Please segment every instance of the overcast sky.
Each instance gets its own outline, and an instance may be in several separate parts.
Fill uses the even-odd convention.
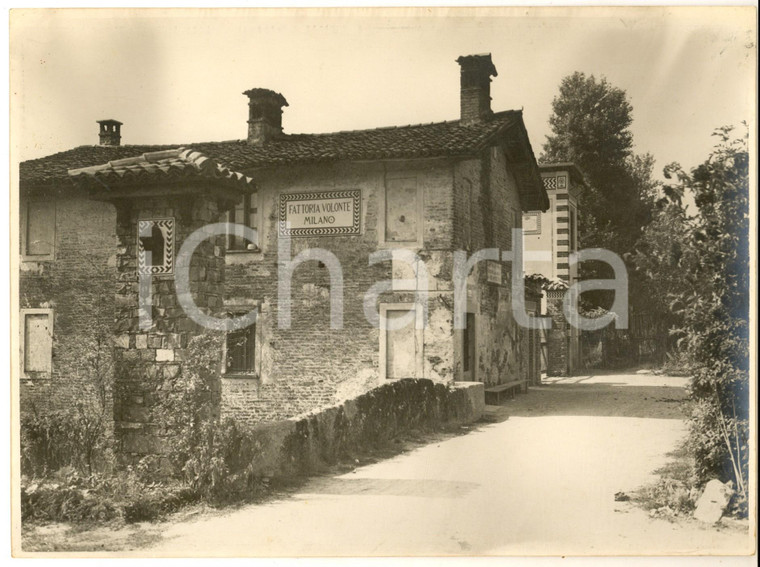
[[[258,86],[282,92],[290,104],[282,118],[286,133],[322,132],[457,119],[459,110],[459,55],[490,52],[499,74],[492,82],[493,110],[522,109],[537,157],[547,134],[552,100],[563,77],[575,71],[606,77],[611,84],[626,90],[634,110],[633,134],[637,152],[651,152],[657,161],[657,173],[672,160],[690,168],[705,159],[713,143],[710,134],[719,126],[754,119],[756,35],[753,9],[716,8],[588,9],[473,11],[318,11],[294,13],[253,11],[44,11],[12,13],[11,46],[12,129],[19,160],[35,158],[80,145],[98,143],[96,119],[113,118],[123,121],[122,144],[173,144],[245,138],[248,101],[241,91]]]

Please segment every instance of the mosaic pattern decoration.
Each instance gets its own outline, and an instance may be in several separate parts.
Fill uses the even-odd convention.
[[[567,189],[567,175],[558,175],[556,176],[548,177],[544,177],[543,180],[544,186],[546,190]]]
[[[138,220],[137,250],[138,254],[138,273],[146,275],[158,275],[173,274],[174,264],[175,218],[163,218],[161,219]],[[150,254],[150,261],[147,259]]]

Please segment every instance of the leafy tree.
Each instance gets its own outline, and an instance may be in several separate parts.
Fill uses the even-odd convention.
[[[724,127],[715,132],[719,142],[707,160],[688,173],[675,163],[665,169],[666,177],[674,180],[664,188],[664,197],[658,202],[659,210],[645,231],[635,258],[639,271],[647,276],[661,296],[653,295],[653,302],[666,307],[675,321],[674,333],[689,360],[692,375],[691,392],[693,400],[690,443],[697,462],[697,475],[701,481],[717,476],[733,480],[746,505],[749,446],[749,235],[749,158],[746,136],[732,140],[732,127]],[[681,201],[688,190],[694,194],[697,211],[695,216],[688,216]]]
[[[653,159],[651,155],[633,155],[633,136],[630,130],[633,109],[624,90],[614,87],[603,77],[600,81],[579,71],[562,79],[558,96],[553,101],[553,113],[549,120],[552,131],[543,148],[542,162],[572,161],[583,171],[589,186],[579,204],[579,233],[581,248],[602,247],[622,255],[631,252],[641,233],[642,227],[648,224],[657,186],[652,179]],[[611,277],[604,264],[590,263],[583,266],[583,277]],[[594,304],[603,305],[605,292],[587,294]],[[631,304],[637,304],[634,297]]]

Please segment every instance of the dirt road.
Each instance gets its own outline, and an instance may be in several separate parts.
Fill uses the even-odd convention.
[[[377,464],[361,467],[350,473],[313,479],[295,494],[281,500],[167,525],[158,544],[145,550],[152,555],[207,555],[211,554],[271,556],[376,555],[445,555],[624,554],[737,553],[749,548],[749,536],[735,529],[706,529],[694,522],[675,524],[652,518],[633,505],[614,501],[615,492],[633,490],[654,479],[651,473],[668,461],[667,455],[686,433],[679,402],[685,397],[685,379],[642,375],[609,375],[555,380],[488,411],[487,422],[467,434],[424,446]]]

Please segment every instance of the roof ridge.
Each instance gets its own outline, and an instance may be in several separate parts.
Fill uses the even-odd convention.
[[[399,125],[381,126],[377,127],[351,130],[341,130],[330,132],[285,134],[286,137],[308,136],[312,137],[333,136],[337,134],[344,134],[393,130],[440,125],[459,125],[466,128],[478,127],[489,123],[491,120],[486,120],[469,124],[462,124],[460,119],[447,120],[421,123]],[[499,118],[504,117],[510,114],[521,114],[523,110],[511,109],[506,110],[493,113],[491,118]]]

